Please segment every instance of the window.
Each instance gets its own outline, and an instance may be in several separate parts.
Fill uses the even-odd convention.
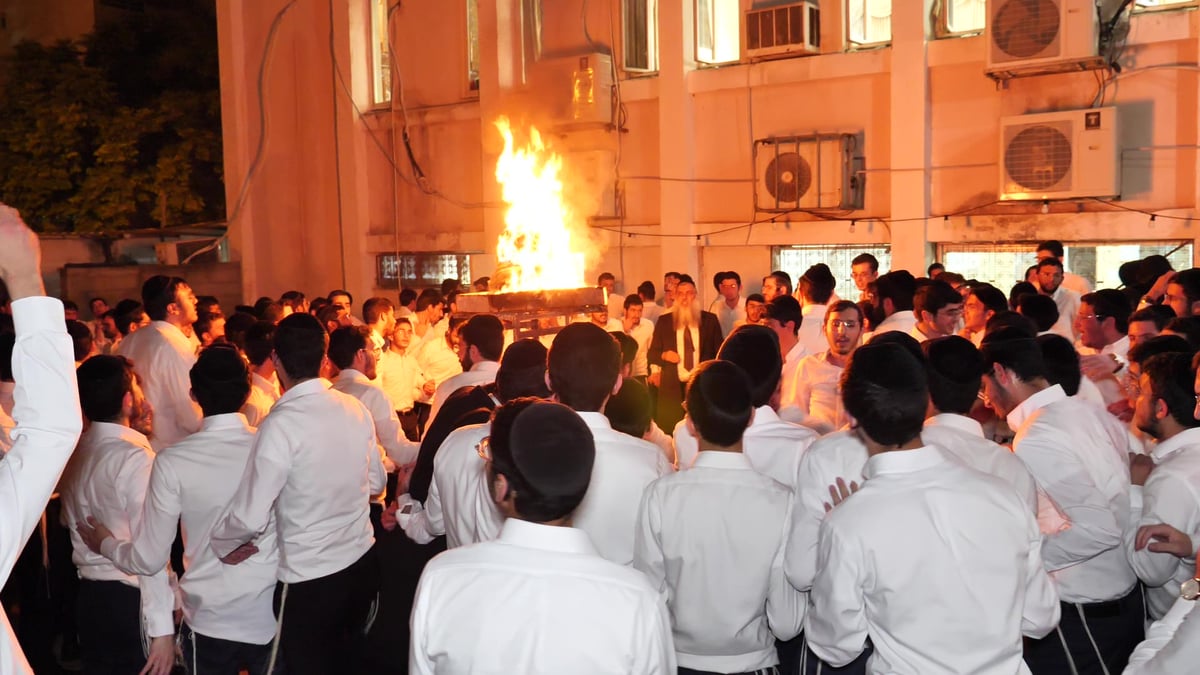
[[[740,4],[738,0],[695,0],[696,61],[708,64],[720,64],[740,61]]]
[[[467,287],[471,285],[470,256],[464,253],[442,252],[421,252],[419,253],[388,253],[378,254],[376,264],[377,278],[376,283],[379,288],[393,288],[408,287],[412,288],[437,287],[447,278],[457,278]]]
[[[892,0],[848,0],[848,38],[851,43],[858,46],[878,45],[887,43],[891,41],[891,28]]]
[[[654,72],[658,71],[657,18],[657,0],[622,0],[624,35],[624,69],[633,72]]]
[[[1155,254],[1166,255],[1174,269],[1187,269],[1192,267],[1192,242],[1123,242],[1119,243],[1075,242],[1064,244],[1064,262],[1067,270],[1083,277],[1093,283],[1094,288],[1116,288],[1121,285],[1118,273],[1120,264]],[[1026,270],[1036,263],[1035,249],[1037,242],[1004,244],[939,244],[939,259],[948,270],[962,274],[967,278],[991,283],[1007,294],[1016,282],[1024,280]]]
[[[1135,10],[1144,9],[1144,10],[1163,9],[1167,9],[1177,7],[1194,6],[1198,5],[1197,0],[1136,0]]]
[[[478,0],[466,0],[467,12],[467,65],[468,89],[473,92],[478,92],[480,77],[480,50],[478,20]]]
[[[944,35],[963,35],[983,32],[986,22],[986,0],[943,0],[941,21],[944,27]]]
[[[372,101],[375,106],[382,106],[391,102],[391,64],[389,48],[388,11],[387,0],[371,0],[371,28],[372,88]]]
[[[869,253],[875,256],[879,262],[879,271],[881,275],[890,269],[890,247],[882,245],[869,246],[853,245],[805,245],[772,247],[772,270],[781,270],[787,272],[792,278],[794,292],[796,283],[808,268],[817,263],[824,263],[828,265],[836,280],[835,293],[842,299],[854,301],[859,300],[859,292],[851,276],[852,260],[861,253]],[[746,285],[757,291],[757,287],[752,280],[747,280]]]

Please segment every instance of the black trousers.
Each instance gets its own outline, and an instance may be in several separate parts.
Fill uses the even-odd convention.
[[[423,437],[425,429],[427,428],[430,421],[429,417],[432,410],[431,403],[415,402],[412,413],[416,415],[418,432],[419,436]]]
[[[754,671],[750,671],[736,675],[781,675],[778,667],[773,667],[761,669]],[[683,667],[679,667],[677,670],[678,675],[721,675],[712,671],[701,671]]]
[[[378,537],[376,543],[381,568],[387,572],[381,577],[379,610],[367,638],[366,657],[369,662],[363,671],[376,675],[402,675],[408,672],[408,657],[410,633],[409,622],[417,585],[425,564],[439,553],[446,550],[446,539],[442,535],[426,545],[416,544],[398,528]]]
[[[280,646],[287,672],[299,675],[360,672],[366,631],[379,583],[379,569],[374,547],[356,561],[342,570],[320,578],[288,584],[277,583],[274,598],[275,614],[282,617]]]
[[[1133,650],[1144,637],[1144,607],[1140,584],[1124,597],[1113,601],[1079,605],[1063,602],[1060,627],[1041,640],[1025,640],[1024,658],[1033,675],[1057,675],[1071,672],[1070,661],[1073,661],[1079,675],[1103,672],[1100,657],[1111,674],[1119,673],[1124,669]]]
[[[89,675],[136,675],[146,663],[142,643],[140,590],[136,587],[129,586],[117,581],[98,581],[82,579],[78,588],[77,623],[84,674]]]
[[[272,643],[261,645],[232,641],[211,637],[196,633],[185,622],[181,627],[180,636],[185,668],[189,675],[238,675],[243,670],[252,675],[268,675]],[[274,674],[282,673],[282,658],[277,658]]]
[[[873,645],[868,638],[863,652],[851,662],[841,667],[834,667],[824,662],[808,648],[804,634],[803,633],[788,641],[776,641],[777,652],[780,660],[779,671],[781,675],[866,675],[866,662],[873,652]]]

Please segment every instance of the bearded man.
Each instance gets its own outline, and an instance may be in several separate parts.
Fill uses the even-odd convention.
[[[715,358],[723,338],[720,323],[715,315],[700,308],[695,281],[684,273],[676,286],[673,308],[670,313],[665,313],[657,320],[648,351],[650,370],[649,383],[658,388],[655,419],[661,429],[672,429],[683,417],[682,403],[685,388],[692,372],[701,362]]]

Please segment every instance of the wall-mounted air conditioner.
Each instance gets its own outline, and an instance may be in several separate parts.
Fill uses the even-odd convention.
[[[824,135],[777,137],[755,140],[753,150],[756,173],[755,210],[761,212],[785,212],[798,210],[859,209],[863,208],[864,178],[863,138],[861,134],[828,134]]]
[[[988,0],[986,29],[988,48],[986,73],[998,79],[1103,67],[1105,61],[1100,55],[1100,20],[1096,0]]]
[[[820,53],[820,34],[819,5],[816,0],[806,0],[792,4],[748,9],[744,13],[745,38],[743,42],[744,54],[747,59],[759,59]]]
[[[1001,119],[1001,159],[999,195],[1001,200],[1040,200],[1119,196],[1121,184],[1120,175],[1120,149],[1118,143],[1118,116],[1116,107],[1088,109],[1007,117]]]

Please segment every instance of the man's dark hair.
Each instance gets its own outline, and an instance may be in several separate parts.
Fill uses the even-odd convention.
[[[1018,302],[1018,312],[1033,322],[1039,332],[1050,331],[1059,319],[1059,311],[1054,299],[1049,296],[1040,294],[1027,294],[1021,296]]]
[[[774,298],[766,304],[766,318],[778,321],[780,325],[786,327],[788,322],[793,322],[793,334],[797,333],[803,320],[800,304],[795,298],[789,295],[782,295]]]
[[[686,390],[686,400],[688,415],[700,438],[719,447],[731,447],[741,440],[757,406],[752,401],[750,380],[745,371],[730,361],[712,360],[700,364],[692,373]]]
[[[746,299],[747,302],[758,302],[763,304],[767,303],[765,297],[760,293],[752,293],[747,296]]]
[[[142,319],[146,315],[142,304],[133,299],[123,299],[109,312],[113,314],[114,320],[118,330],[122,336],[127,336],[131,331],[129,326],[141,323]]]
[[[336,289],[331,291],[327,294],[327,298],[332,302],[335,296],[339,295],[343,295],[347,297],[349,305],[353,306],[353,297],[349,291],[342,289]]]
[[[686,273],[684,274],[680,274],[676,285],[677,286],[685,284],[689,284],[698,289],[698,287],[693,277]]]
[[[952,304],[962,304],[963,300],[962,295],[949,284],[939,278],[931,281],[918,289],[914,296],[913,303],[914,310],[917,314],[917,319],[921,321],[921,313],[926,312],[935,317],[940,310]]]
[[[321,326],[330,332],[340,326],[339,309],[332,305],[328,305],[319,309],[316,313],[315,318],[317,318]],[[336,324],[333,329],[329,328],[330,324]]]
[[[210,332],[215,321],[225,318],[221,312],[199,312],[196,320],[193,325],[193,331],[196,336],[200,337]]]
[[[808,268],[800,278],[798,284],[802,295],[816,304],[828,304],[836,286],[836,281],[829,267],[824,263],[818,263]]]
[[[1025,281],[1019,281],[1010,289],[1008,305],[1011,310],[1016,311],[1019,305],[1020,299],[1026,295],[1039,295],[1037,288],[1033,283]]]
[[[916,289],[916,282],[912,275],[905,270],[894,270],[886,274],[879,276],[875,281],[876,295],[877,301],[882,308],[884,299],[891,299],[895,312],[904,311],[911,311],[914,307],[913,302]]]
[[[141,294],[145,312],[152,321],[165,321],[168,314],[168,306],[176,301],[177,289],[182,285],[186,285],[186,281],[179,277],[170,277],[163,275],[155,275],[146,280],[142,285]]]
[[[1150,379],[1152,395],[1165,403],[1172,418],[1183,427],[1190,428],[1200,426],[1200,420],[1196,420],[1193,416],[1196,401],[1193,389],[1194,374],[1191,368],[1191,354],[1177,352],[1155,355],[1141,365],[1142,373]]]
[[[250,374],[245,362],[234,346],[226,344],[213,344],[201,351],[196,362],[189,372],[192,393],[201,408],[205,417],[239,412],[250,394]]]
[[[1055,257],[1044,257],[1039,260],[1037,264],[1038,271],[1039,270],[1044,267],[1054,267],[1062,271],[1064,267],[1061,261]]]
[[[94,344],[94,338],[89,327],[83,322],[76,320],[66,320],[66,330],[72,341],[74,360],[79,362],[86,358],[92,351]]]
[[[1113,318],[1116,330],[1122,334],[1127,334],[1129,318],[1133,308],[1125,294],[1115,289],[1102,289],[1082,296],[1081,302],[1085,302],[1091,306],[1099,321],[1109,317]]]
[[[117,422],[122,411],[125,394],[132,392],[134,373],[131,363],[122,356],[98,355],[83,362],[76,371],[81,408],[84,415],[90,422]]]
[[[328,358],[336,367],[342,370],[352,367],[355,356],[359,351],[368,349],[370,344],[370,330],[365,326],[342,326],[332,332],[329,337],[328,350]]]
[[[1005,311],[993,315],[985,324],[985,335],[1005,329],[1016,329],[1031,339],[1037,336],[1039,332],[1038,327],[1031,319],[1014,311]]]
[[[74,311],[78,312],[79,310],[78,304],[72,300],[64,299],[62,302],[65,311]]]
[[[492,418],[490,442],[492,472],[505,477],[514,495],[514,508],[521,518],[538,524],[565,518],[582,502],[589,486],[595,455],[595,443],[590,429],[576,413],[561,404],[532,399],[518,399],[497,408]]]
[[[632,306],[644,306],[644,303],[639,294],[630,294],[626,296],[623,305],[624,309],[628,310]]]
[[[638,286],[637,290],[638,294],[649,301],[653,301],[656,296],[656,289],[654,285],[651,281],[644,281]]]
[[[1192,350],[1186,339],[1178,335],[1170,334],[1166,335],[1159,335],[1144,341],[1129,350],[1127,357],[1129,362],[1141,365],[1154,356],[1167,353],[1184,353],[1190,356]]]
[[[741,287],[742,283],[740,275],[735,271],[720,271],[715,274],[713,280],[714,289],[719,292],[721,284],[726,280],[731,279],[735,280],[739,288]]]
[[[945,267],[942,263],[938,262],[934,262],[928,266],[927,271],[927,276],[931,278],[934,276],[934,271],[940,271],[945,272]]]
[[[414,302],[417,298],[417,292],[411,288],[406,287],[401,289],[399,296],[399,304],[401,307],[405,307]]]
[[[1057,258],[1063,257],[1065,253],[1062,242],[1057,240],[1047,240],[1038,244],[1034,252],[1047,251]]]
[[[894,344],[901,347],[907,351],[916,361],[924,366],[925,356],[920,343],[911,335],[907,332],[903,331],[889,331],[872,338],[871,343],[879,342],[881,344]]]
[[[1068,339],[1058,334],[1049,333],[1037,337],[1036,340],[1042,352],[1046,370],[1046,379],[1052,385],[1056,384],[1060,385],[1068,396],[1074,396],[1078,393],[1082,380],[1082,375],[1079,356],[1074,347]]]
[[[845,311],[852,310],[856,312],[858,321],[861,325],[864,321],[864,316],[862,308],[855,302],[848,300],[840,300],[828,307],[823,318],[823,324],[828,321],[830,316],[835,316]]]
[[[442,298],[441,293],[435,289],[424,289],[417,298],[416,311],[421,312],[433,305],[442,304]]]
[[[792,280],[789,274],[782,270],[774,270],[769,276],[774,278],[778,286],[784,288],[785,294],[789,295],[793,292]]]
[[[447,278],[442,281],[440,288],[441,294],[444,296],[448,295],[452,293],[457,293],[461,287],[461,282],[459,279],[451,278]]]
[[[1167,305],[1156,304],[1144,307],[1132,313],[1129,318],[1129,323],[1142,322],[1148,321],[1153,323],[1156,331],[1161,331],[1171,319],[1175,318],[1174,311]]]
[[[622,367],[632,364],[636,357],[639,347],[637,341],[630,336],[620,331],[610,331],[609,333],[618,344],[621,352],[621,359]]]
[[[979,351],[970,340],[955,335],[925,341],[922,346],[926,359],[929,393],[933,406],[941,412],[967,415],[976,401],[981,387],[983,371],[983,360]]]
[[[1174,276],[1170,283],[1177,284],[1180,286],[1186,299],[1190,311],[1191,306],[1200,300],[1200,268],[1192,268],[1190,269],[1181,271]]]
[[[1011,371],[1024,382],[1047,378],[1047,369],[1044,356],[1038,342],[1028,333],[1018,328],[1007,327],[989,333],[984,337],[981,348],[985,373],[991,373],[994,365],[998,364]]]
[[[571,323],[557,334],[550,348],[548,358],[548,374],[552,391],[562,403],[580,412],[600,412],[605,401],[612,393],[620,373],[620,350],[617,344],[607,332],[592,323]]]
[[[261,366],[270,356],[273,349],[273,339],[276,328],[275,324],[265,321],[258,321],[251,324],[243,332],[243,340],[241,348],[250,364],[255,367]]]
[[[471,317],[461,328],[460,337],[468,347],[473,346],[478,349],[482,358],[489,361],[499,361],[504,349],[504,326],[500,319],[494,315],[486,314],[479,314]]]
[[[299,309],[304,303],[306,297],[304,293],[296,290],[291,290],[284,293],[280,296],[279,302],[284,305],[291,307],[295,311],[299,311]]]
[[[888,446],[902,445],[919,437],[927,411],[928,397],[927,375],[923,366],[909,351],[900,345],[886,342],[878,344],[875,340],[855,350],[846,366],[841,378],[842,400],[847,412],[855,419],[858,426],[874,442]]]
[[[615,275],[610,272],[603,272],[598,275],[597,282],[597,286],[602,285],[604,281],[609,280],[615,281]]]
[[[968,282],[962,274],[954,272],[945,272],[936,279],[945,282],[953,288],[955,284],[964,285]]]
[[[366,325],[373,325],[384,315],[389,312],[394,311],[394,306],[389,298],[377,296],[369,298],[363,303],[362,310],[363,320]]]
[[[669,278],[674,279],[677,281],[682,277],[681,273],[673,271],[669,271],[664,274],[664,280]]]
[[[15,333],[9,332],[0,332],[0,381],[7,382],[14,382],[14,378],[12,366],[12,357],[15,345],[16,338]]]
[[[292,314],[280,321],[277,325],[273,340],[274,351],[285,374],[290,380],[298,381],[319,377],[320,367],[326,351],[328,336],[324,328],[316,318],[307,314]]]
[[[548,349],[537,339],[527,338],[512,342],[502,356],[495,380],[497,397],[503,402],[523,397],[549,398],[550,392],[546,385],[546,369]]]
[[[879,268],[879,263],[877,258],[873,255],[869,253],[861,253],[853,258],[851,262],[852,266],[862,264],[869,264],[873,273],[877,273]]]
[[[982,284],[971,287],[971,294],[975,296],[986,309],[995,313],[999,313],[1009,309],[1008,301],[1004,294],[1001,290],[990,284]]]
[[[282,305],[266,295],[257,299],[253,306],[254,308],[254,313],[259,319],[266,320],[278,321],[282,314]],[[273,319],[267,316],[271,308],[275,304],[278,308],[275,313],[276,317]]]
[[[1189,317],[1177,317],[1169,321],[1163,330],[1176,334],[1185,338],[1193,351],[1200,350],[1200,316],[1193,316]]]
[[[652,406],[648,388],[638,380],[631,378],[625,378],[617,394],[608,399],[604,412],[614,430],[638,438],[643,438],[649,429],[652,417]]]
[[[225,325],[226,341],[232,343],[244,352],[246,352],[246,334],[250,327],[256,324],[259,320],[254,315],[243,312],[235,312],[232,316],[228,317]],[[273,346],[269,346],[268,352],[268,356]]]
[[[752,402],[755,407],[767,405],[778,387],[781,378],[782,360],[778,336],[768,327],[759,325],[747,324],[734,329],[721,345],[717,357],[722,360],[730,362],[737,366],[750,377]],[[794,298],[783,296],[775,300],[786,298],[796,302]]]

